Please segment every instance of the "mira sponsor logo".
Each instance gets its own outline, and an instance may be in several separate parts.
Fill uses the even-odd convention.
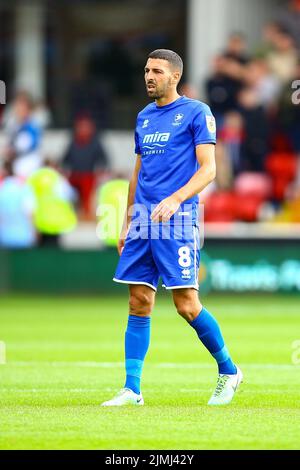
[[[149,143],[153,144],[154,143],[166,142],[169,140],[170,134],[171,133],[161,133],[158,131],[152,134],[147,134],[144,136],[143,143]]]
[[[158,131],[152,134],[146,134],[143,139],[143,155],[149,155],[162,154],[165,152],[164,148],[167,144],[168,141],[170,137],[170,133],[162,133]]]

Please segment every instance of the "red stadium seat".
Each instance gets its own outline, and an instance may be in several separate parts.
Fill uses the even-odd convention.
[[[273,199],[280,200],[284,199],[285,192],[289,184],[295,179],[297,171],[297,160],[295,154],[288,152],[276,152],[269,154],[266,160],[266,169],[272,179],[273,185]]]
[[[219,223],[232,222],[238,220],[246,222],[252,222],[256,221],[258,217],[258,213],[262,203],[267,199],[261,195],[248,194],[239,193],[231,191],[218,191],[210,195],[205,203],[205,209],[204,214],[205,222],[221,222]]]
[[[243,195],[240,194],[236,196],[236,214],[238,219],[244,222],[255,222],[258,218],[259,209],[265,200],[266,199],[259,196],[243,194]]]
[[[204,206],[205,210],[204,211],[205,222],[233,222],[236,218],[236,209],[235,194],[230,191],[218,191],[211,194],[207,199]]]

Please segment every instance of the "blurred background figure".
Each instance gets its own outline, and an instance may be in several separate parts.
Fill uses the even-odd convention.
[[[213,58],[212,71],[206,82],[206,93],[208,102],[216,119],[217,127],[223,124],[224,115],[227,111],[236,110],[237,108],[237,94],[241,87],[241,82],[230,76],[228,68],[228,61],[223,55],[218,55]]]
[[[80,218],[89,220],[94,218],[92,207],[92,197],[94,192],[97,179],[100,179],[109,168],[109,164],[107,155],[96,131],[95,125],[91,118],[87,115],[82,115],[75,120],[74,127],[74,133],[70,144],[62,161],[62,165],[71,185],[77,190],[79,198],[79,210]]]
[[[225,112],[238,109],[238,100],[237,96],[243,85],[244,74],[245,66],[249,60],[246,38],[242,33],[235,32],[230,35],[224,50],[221,54],[215,56],[213,60],[212,73],[208,78],[206,84],[206,91],[209,104],[216,118],[218,125],[222,125]]]
[[[241,32],[234,32],[229,35],[228,39],[223,55],[224,57],[240,64],[245,65],[249,60],[247,38],[246,40],[246,35]]]
[[[76,63],[73,68],[69,83],[70,93],[70,114],[72,121],[76,119],[76,117],[87,110],[98,128],[108,128],[112,120],[111,113],[112,96],[111,95],[111,86],[103,80],[103,77],[97,73],[92,64],[93,62],[93,58],[91,58],[90,68],[89,66],[91,76],[88,78],[84,77],[84,74],[80,66]]]
[[[99,223],[97,233],[99,238],[103,241],[106,246],[117,246],[124,219],[124,214],[126,210],[129,185],[129,181],[123,178],[119,177],[110,180],[104,183],[99,189],[97,196],[97,215],[99,218]]]
[[[183,95],[189,98],[194,99],[199,99],[199,92],[197,88],[191,84],[187,82],[185,82],[180,86],[179,87],[179,94],[183,96]]]
[[[247,65],[245,69],[245,83],[250,87],[254,89],[257,97],[258,103],[264,107],[266,111],[271,111],[278,100],[281,87],[278,77],[271,72],[270,68],[265,60],[261,59],[252,59]]]
[[[299,50],[300,46],[300,0],[289,0],[287,5],[282,5],[276,17],[276,20],[280,26],[286,30],[292,36],[295,41],[296,45]]]
[[[266,61],[268,66],[270,70],[279,80],[282,85],[286,84],[288,82],[293,78],[294,72],[298,62],[298,52],[296,48],[296,44],[294,39],[288,31],[280,27],[276,34],[274,35],[272,44],[273,48],[266,54]]]
[[[276,104],[277,110],[275,117],[273,121],[274,127],[274,138],[282,135],[285,137],[286,149],[295,152],[300,156],[300,106],[295,104],[291,99],[291,84],[288,82],[282,89]],[[300,62],[297,63],[291,83],[296,80],[300,80]]]
[[[16,97],[4,121],[4,123],[9,142],[6,152],[6,158],[13,162],[13,168],[16,175],[26,179],[34,171],[41,166],[41,156],[40,152],[41,138],[41,128],[33,116],[34,104],[30,95],[24,92],[20,92]]]
[[[39,128],[43,130],[49,127],[51,123],[51,113],[49,109],[43,100],[36,100],[33,111],[32,115],[32,119],[36,124]]]
[[[36,241],[36,234],[33,222],[33,217],[36,206],[35,197],[29,186],[13,173],[13,167],[11,162],[6,162],[4,166],[3,178],[0,184],[0,247],[5,248],[29,248],[35,245]]]
[[[219,142],[222,146],[224,150],[224,154],[222,160],[227,160],[230,167],[226,172],[229,177],[230,174],[230,180],[234,174],[235,175],[239,174],[242,170],[243,165],[241,159],[241,147],[245,136],[244,131],[244,122],[241,113],[234,111],[227,112],[224,117],[224,122],[222,127],[219,133]],[[221,165],[224,166],[224,162],[220,161],[220,156],[218,159],[217,166]],[[229,181],[225,185],[225,186],[229,186]],[[222,173],[224,174],[224,168]]]
[[[265,60],[268,53],[273,50],[274,46],[276,42],[277,35],[280,34],[281,28],[278,22],[272,20],[265,23],[262,27],[262,29],[260,37],[254,49],[254,57],[256,58]]]
[[[73,204],[75,197],[73,189],[65,178],[57,171],[53,168],[49,167],[43,167],[32,174],[28,181],[29,186],[31,187],[36,199],[36,208],[33,221],[36,228],[39,234],[39,245],[43,247],[48,246],[58,246],[60,235],[71,231],[76,227],[77,221],[76,215],[73,208]]]
[[[15,106],[16,102],[24,100],[29,102],[31,106],[30,119],[38,128],[43,129],[47,128],[51,123],[51,113],[49,109],[43,100],[34,100],[30,93],[25,90],[21,90],[17,92],[13,101],[5,106],[3,114],[1,123],[4,130],[9,134],[14,131],[14,130],[17,125],[17,118],[15,110]]]
[[[260,172],[264,171],[264,162],[268,149],[268,123],[264,108],[262,106],[259,102],[258,97],[254,89],[249,87],[245,87],[240,92],[238,97],[239,101],[240,111],[243,118],[244,126],[244,138],[241,147],[241,169],[251,171],[255,171]]]

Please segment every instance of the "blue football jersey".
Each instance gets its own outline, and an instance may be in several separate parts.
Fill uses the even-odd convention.
[[[141,155],[141,167],[138,178],[135,197],[135,205],[138,209],[132,219],[150,223],[150,215],[154,207],[163,199],[169,196],[186,184],[199,168],[197,160],[195,147],[199,144],[216,143],[216,131],[215,120],[208,105],[199,101],[182,96],[173,102],[164,106],[159,106],[154,102],[147,106],[138,114],[135,133],[135,152]],[[198,196],[196,195],[183,203],[177,213],[187,215],[192,224],[198,222]],[[171,224],[176,222],[176,213],[171,219]],[[191,209],[186,211],[187,206]]]

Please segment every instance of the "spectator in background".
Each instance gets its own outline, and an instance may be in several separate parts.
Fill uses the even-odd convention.
[[[70,107],[70,113],[72,121],[79,115],[88,109],[93,120],[98,128],[108,128],[111,124],[111,107],[112,95],[111,84],[104,82],[101,76],[86,78],[83,71],[79,65],[73,69],[69,79]]]
[[[281,87],[279,79],[275,75],[270,72],[268,65],[265,60],[261,59],[256,59],[249,62],[245,68],[245,84],[253,88],[257,96],[258,101],[266,110],[270,110],[275,104],[278,99]]]
[[[41,100],[37,100],[35,104],[32,116],[33,121],[35,122],[37,126],[44,130],[46,128],[51,124],[51,113],[45,103]]]
[[[74,191],[66,179],[57,171],[52,167],[48,166],[44,166],[33,173],[28,180],[28,184],[31,188],[35,196],[36,202],[36,208],[33,220],[35,226],[39,234],[39,245],[43,247],[54,246],[58,246],[60,235],[71,231],[76,227],[77,222],[77,218],[72,204],[75,198]]]
[[[14,99],[11,103],[6,104],[5,109],[4,107],[1,123],[1,125],[4,130],[7,134],[9,136],[13,133],[17,125],[16,117],[15,112],[15,103],[20,99],[26,99],[31,100],[30,96],[26,91],[22,90],[23,91],[19,91],[15,94]]]
[[[72,186],[78,191],[79,197],[80,209],[83,213],[83,218],[88,220],[92,218],[91,200],[95,187],[97,174],[102,173],[108,169],[108,159],[103,147],[99,140],[94,123],[89,116],[85,115],[80,117],[75,121],[74,134],[71,142],[62,162],[63,168],[68,171],[69,180]]]
[[[276,40],[278,34],[280,34],[281,28],[279,24],[275,20],[267,23],[263,26],[262,33],[262,39],[260,43],[256,47],[254,51],[254,57],[258,59],[265,59],[269,52],[273,51]]]
[[[237,108],[237,94],[240,88],[240,84],[236,80],[232,80],[230,76],[227,75],[228,67],[228,61],[223,56],[219,55],[213,59],[213,69],[211,75],[206,82],[206,91],[208,102],[216,119],[218,128],[222,124],[225,113],[229,111]]]
[[[286,5],[279,11],[276,17],[276,22],[290,34],[294,39],[296,43],[297,48],[300,49],[300,0],[290,0],[288,3],[288,8],[286,8]]]
[[[226,112],[238,109],[237,95],[243,86],[244,74],[245,65],[250,61],[246,51],[247,46],[245,36],[241,33],[232,33],[229,37],[226,47],[223,53],[215,57],[213,63],[213,70],[212,74],[208,79],[206,83],[206,90],[209,104],[216,118],[218,126],[222,125],[223,119]]]
[[[33,102],[29,95],[25,93],[20,93],[15,98],[11,112],[7,122],[7,128],[9,136],[9,144],[6,153],[6,158],[13,162],[13,170],[16,175],[25,179],[34,171],[41,166],[40,146],[41,142],[41,130],[33,118],[33,111],[34,107]]]
[[[4,166],[4,177],[0,185],[0,247],[9,248],[27,248],[31,247],[35,244],[36,238],[35,230],[33,224],[32,219],[35,208],[35,199],[33,193],[27,184],[26,184],[19,178],[15,176],[13,170],[11,162],[6,162]]]
[[[244,123],[244,138],[241,147],[241,155],[242,169],[246,171],[263,172],[265,158],[268,151],[268,146],[269,128],[266,114],[264,109],[258,100],[257,94],[253,88],[245,87],[239,94],[239,100],[240,110]]]
[[[243,167],[241,159],[241,149],[242,143],[244,139],[244,126],[243,119],[240,113],[236,111],[231,111],[226,114],[224,119],[224,123],[219,133],[219,140],[222,144],[224,150],[224,154],[223,159],[228,160],[228,164],[230,167],[230,173],[227,168],[226,172],[228,176],[233,175],[235,176],[241,172]],[[224,162],[222,164],[224,167]]]
[[[23,99],[28,101],[32,103],[31,119],[35,124],[38,128],[44,129],[50,125],[51,121],[51,113],[47,106],[42,100],[38,100],[34,101],[29,93],[24,90],[20,90],[16,95],[13,103],[6,105],[3,113],[3,117],[1,123],[5,131],[9,134],[13,132],[17,125],[17,119],[15,113],[14,104],[18,101]]]
[[[223,53],[223,56],[228,59],[235,61],[242,65],[247,64],[249,60],[249,56],[247,52],[247,44],[246,37],[243,33],[239,32],[232,32],[229,36],[225,50]]]
[[[269,69],[279,80],[282,86],[291,81],[295,73],[299,57],[295,42],[292,36],[285,30],[281,28],[276,35],[274,35],[273,43],[274,49],[267,53],[266,57],[266,61],[268,65]]]
[[[283,88],[278,100],[277,113],[276,123],[277,125],[276,129],[277,133],[282,133],[288,140],[290,144],[292,151],[297,153],[300,160],[300,104],[297,104],[292,101],[292,94],[291,83],[287,83],[284,88]],[[300,61],[296,68],[294,76],[291,81],[300,80]]]
[[[187,82],[184,82],[183,84],[179,86],[179,93],[181,96],[185,96],[192,99],[199,99],[199,92],[196,87],[195,87],[191,84]]]

